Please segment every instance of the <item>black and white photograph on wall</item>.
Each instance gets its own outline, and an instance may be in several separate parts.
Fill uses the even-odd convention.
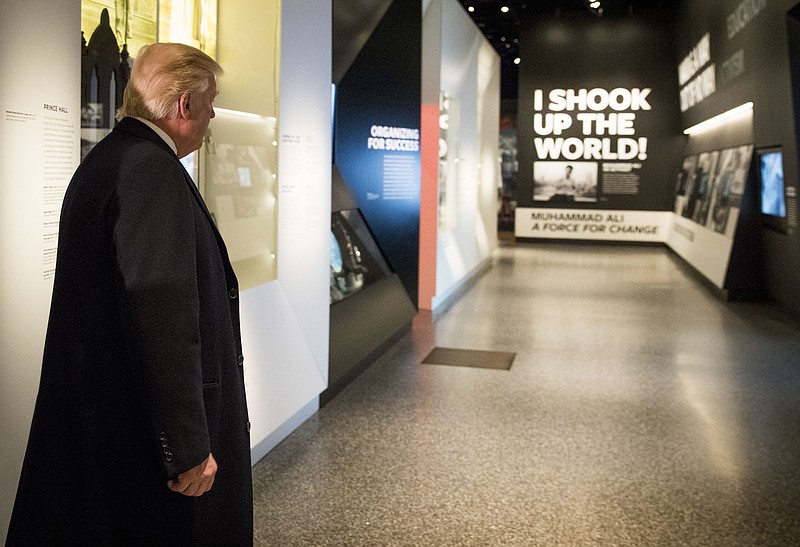
[[[710,185],[716,173],[716,168],[719,155],[719,151],[714,151],[710,152],[705,152],[699,155],[691,187],[687,187],[687,192],[688,202],[682,216],[690,219],[699,224],[705,225],[709,206],[711,191]]]
[[[676,195],[685,196],[691,181],[695,174],[695,170],[697,162],[697,156],[695,155],[684,157],[681,170],[678,174],[677,178],[675,191]]]
[[[598,189],[598,164],[593,162],[544,161],[535,161],[533,168],[534,190],[534,201],[546,201],[554,203],[597,202]]]
[[[738,147],[723,149],[720,154],[717,172],[718,176],[714,180],[709,214],[706,226],[719,233],[732,236],[732,230],[735,226],[731,211],[740,209],[746,181],[749,174],[752,157],[753,145],[744,145]]]
[[[517,151],[517,138],[516,123],[513,117],[508,115],[502,115],[500,121],[500,129],[499,144],[502,184],[500,191],[500,198],[507,197],[512,201],[516,199],[516,193],[518,166]]]
[[[679,215],[683,216],[688,204],[688,194],[694,185],[694,178],[696,173],[697,157],[695,154],[684,158],[681,169],[677,176],[675,195],[674,212]]]

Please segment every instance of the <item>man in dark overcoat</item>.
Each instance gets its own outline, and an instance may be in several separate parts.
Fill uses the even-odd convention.
[[[248,419],[244,389],[237,284],[224,244],[196,188],[179,159],[200,147],[213,111],[219,65],[197,49],[179,44],[154,44],[143,49],[134,64],[116,128],[91,151],[73,177],[65,197],[61,216],[57,265],[39,389],[32,425],[6,545],[252,545],[252,492]]]

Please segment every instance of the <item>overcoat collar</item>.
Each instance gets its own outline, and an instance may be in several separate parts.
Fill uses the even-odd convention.
[[[184,175],[184,178],[193,196],[210,223],[221,253],[225,260],[226,266],[226,272],[229,282],[233,282],[238,287],[235,274],[231,268],[226,246],[222,237],[218,230],[216,223],[209,211],[197,187],[171,147],[154,131],[144,123],[132,117],[125,117],[115,126],[114,130],[124,132],[132,135],[152,142],[162,148],[172,156],[180,166]]]
[[[158,145],[177,159],[175,153],[167,143],[156,133],[144,123],[131,117],[124,117],[114,128],[115,131],[121,131],[150,141]]]

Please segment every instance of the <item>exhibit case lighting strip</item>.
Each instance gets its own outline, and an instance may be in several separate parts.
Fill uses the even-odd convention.
[[[223,108],[214,107],[215,112],[223,113],[225,114],[243,117],[255,119],[270,118],[270,117],[261,116],[261,115],[253,113],[245,112]]]
[[[691,135],[701,132],[718,125],[734,117],[749,111],[753,109],[753,102],[748,102],[739,106],[699,123],[684,130],[684,134]]]

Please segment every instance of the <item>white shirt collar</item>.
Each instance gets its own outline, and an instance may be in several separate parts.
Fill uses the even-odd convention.
[[[149,127],[159,135],[169,146],[177,156],[177,148],[172,138],[165,132],[160,128],[150,121],[140,117],[134,117]]]

